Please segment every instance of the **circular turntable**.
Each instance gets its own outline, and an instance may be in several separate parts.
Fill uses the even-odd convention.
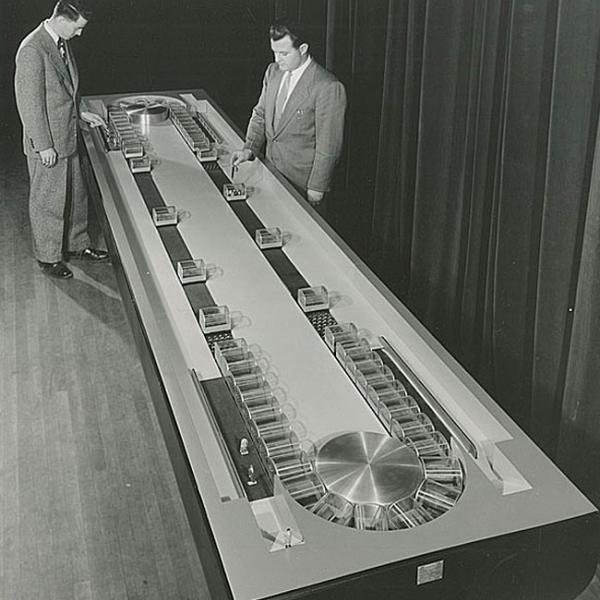
[[[296,495],[297,479],[284,482],[293,497],[316,515],[328,521],[362,530],[388,531],[416,527],[439,517],[454,506],[462,494],[464,479],[460,460],[446,453],[421,455],[418,446],[411,441],[373,432],[350,432],[340,434],[321,443],[314,452],[310,475],[319,485],[310,484],[311,494]]]
[[[154,95],[145,94],[143,95],[135,95],[119,98],[118,101],[121,105],[140,104],[148,106],[157,105],[164,105],[168,106],[172,104],[176,104],[185,107],[186,103],[182,100],[174,96]]]
[[[181,106],[186,106],[183,101],[174,97],[154,95],[141,95],[124,97],[118,100],[118,104],[127,114],[133,123],[145,126],[158,124],[168,120],[170,113],[170,107],[174,105]]]
[[[352,432],[337,436],[321,446],[316,455],[315,469],[327,490],[343,497],[354,504],[367,504],[388,505],[406,498],[415,493],[424,479],[423,467],[416,453],[400,440],[372,432]]]

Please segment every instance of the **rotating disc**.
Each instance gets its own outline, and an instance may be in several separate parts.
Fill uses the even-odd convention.
[[[353,504],[369,504],[388,505],[408,497],[415,493],[424,479],[423,467],[415,451],[399,440],[386,435],[372,432],[353,432],[340,435],[324,443],[316,453],[315,469],[328,491],[338,494]]]

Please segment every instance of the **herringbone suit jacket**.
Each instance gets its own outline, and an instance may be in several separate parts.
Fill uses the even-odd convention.
[[[276,99],[284,71],[275,62],[269,65],[264,76],[261,94],[252,114],[247,131],[245,147],[256,154],[261,153],[266,144],[266,156],[279,171],[300,188],[324,192],[328,191],[334,167],[341,153],[346,103],[346,96],[343,84],[331,73],[312,60],[298,81],[288,99],[276,129],[272,126]]]
[[[69,68],[68,70],[54,41],[42,23],[23,40],[16,54],[15,88],[17,107],[23,126],[23,149],[26,155],[35,156],[38,152],[54,147],[60,157],[71,156],[77,149],[78,113],[79,98],[78,93],[79,77],[74,58],[67,45]]]

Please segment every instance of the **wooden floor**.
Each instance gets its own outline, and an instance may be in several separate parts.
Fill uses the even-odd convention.
[[[0,140],[0,370],[0,600],[166,600],[209,599],[208,592],[120,298],[111,266],[72,263],[75,279],[58,282],[43,275],[32,258],[26,209],[27,183],[24,162],[18,151],[18,132],[14,132]],[[597,577],[579,600],[600,599],[600,585]]]
[[[75,278],[60,282],[43,275],[32,257],[26,211],[27,187],[24,158],[17,152],[18,141],[4,143],[0,153],[0,369],[0,600],[93,600],[209,599],[203,575],[120,298],[111,265],[72,264]]]

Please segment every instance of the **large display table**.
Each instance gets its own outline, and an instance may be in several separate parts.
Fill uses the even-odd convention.
[[[86,97],[90,109],[107,115],[111,129],[84,131],[88,181],[97,206],[192,529],[213,597],[243,600],[270,598],[423,598],[557,600],[574,598],[591,578],[597,561],[598,515],[594,507],[476,383],[318,216],[268,164],[256,159],[232,174],[229,155],[243,144],[237,130],[203,91],[189,91]]]

